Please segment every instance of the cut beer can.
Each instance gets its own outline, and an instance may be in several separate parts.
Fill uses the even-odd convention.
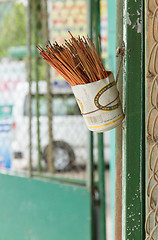
[[[79,106],[80,109],[89,130],[97,132],[103,132],[109,130],[110,130],[116,127],[121,123],[124,118],[124,113],[123,115],[122,107],[119,96],[119,92],[118,92],[115,80],[112,72],[106,72],[108,73],[108,77],[97,81],[85,84],[78,85],[72,86],[72,89]]]

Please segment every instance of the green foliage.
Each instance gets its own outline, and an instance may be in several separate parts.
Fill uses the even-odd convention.
[[[4,12],[3,16],[0,16],[0,33],[1,31],[0,38],[0,58],[6,57],[10,57],[8,50],[11,47],[18,47],[26,46],[27,44],[27,10],[25,6],[21,3],[12,3],[12,5],[7,10],[5,4],[1,5],[0,6],[0,13]],[[31,2],[32,6],[32,12],[31,35],[32,45],[35,45],[42,44],[43,37],[42,34],[42,15],[41,0],[35,0],[37,1]],[[45,79],[45,65],[43,60],[40,55],[39,57],[38,64],[38,72],[39,70],[38,76],[39,74],[38,79],[41,80]],[[32,68],[32,76],[33,80],[35,79],[36,69],[35,56],[33,53],[31,62]],[[21,58],[25,61],[27,60],[26,56],[24,56]],[[17,49],[17,60],[18,58],[18,54],[20,51],[20,47],[19,50]],[[37,15],[35,15],[34,8],[36,9],[37,13]],[[35,39],[36,37],[37,39],[37,43],[35,43]],[[36,47],[35,46],[35,51],[37,51]],[[33,4],[33,2],[35,4],[35,8]],[[27,47],[26,49],[26,53],[27,55]],[[37,35],[35,38],[35,33]],[[37,17],[37,19],[34,18]],[[35,24],[36,21],[36,26]]]
[[[26,45],[26,21],[27,21],[26,14],[26,10],[23,4],[18,3],[14,3],[13,6],[9,12],[5,14],[0,24],[0,32],[1,30],[0,39],[0,43],[1,49],[0,54],[0,58],[9,56],[8,55],[8,48],[12,46],[17,46]]]

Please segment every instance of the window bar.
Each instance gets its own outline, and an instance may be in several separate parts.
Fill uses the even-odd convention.
[[[38,84],[39,78],[39,58],[38,53],[39,52],[35,51],[35,73],[36,91],[36,108],[37,126],[37,142],[38,160],[38,171],[41,172],[41,152],[40,135],[40,123],[39,119],[40,115],[39,108],[39,88]],[[33,1],[34,7],[34,28],[35,44],[33,45],[37,46],[38,44],[39,28],[39,19],[38,12],[40,8],[40,1],[35,0]]]
[[[98,176],[99,177],[98,181],[99,199],[99,213],[98,211],[99,217],[99,224],[98,228],[99,240],[106,240],[106,219],[105,214],[106,216],[106,211],[105,198],[106,200],[105,191],[105,170],[104,151],[104,144],[103,133],[98,133]],[[94,13],[95,21],[95,40],[96,48],[99,54],[100,54],[100,42],[101,38],[100,31],[100,0],[99,0],[95,2],[95,15]]]
[[[28,0],[27,13],[27,78],[29,85],[28,103],[29,123],[29,162],[28,164],[29,174],[30,178],[32,174],[32,131],[31,122],[32,118],[31,105],[31,86],[32,78],[31,74],[32,70],[31,65],[31,0]]]

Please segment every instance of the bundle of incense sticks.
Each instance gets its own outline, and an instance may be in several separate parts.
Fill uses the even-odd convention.
[[[52,44],[49,41],[49,43],[44,50],[41,46],[37,46],[37,48],[40,52],[41,56],[43,57],[45,61],[58,71],[61,76],[72,86],[94,82],[108,77],[108,75],[106,71],[98,54],[94,44],[90,38],[80,37],[76,38],[69,32],[71,36],[70,40],[65,40],[64,44],[60,45],[56,42]]]

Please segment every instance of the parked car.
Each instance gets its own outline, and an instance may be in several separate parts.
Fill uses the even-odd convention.
[[[85,165],[88,157],[89,133],[83,118],[81,115],[75,99],[73,95],[70,87],[63,89],[56,89],[52,90],[52,102],[53,120],[52,124],[54,145],[54,158],[55,160],[54,165],[56,170],[71,169],[72,166],[77,165]],[[27,167],[29,154],[29,137],[28,130],[29,126],[28,107],[28,83],[24,82],[18,86],[17,91],[17,99],[14,104],[13,112],[14,126],[14,130],[12,148],[14,159],[23,159],[25,162],[25,168]],[[46,90],[46,82],[42,81],[39,84],[39,94],[40,116],[39,120],[40,124],[40,138],[42,162],[44,168],[47,161],[48,137],[48,122],[47,113]],[[37,162],[38,157],[37,150],[37,128],[36,105],[36,86],[34,82],[32,84],[32,154],[32,162],[33,168],[37,168],[38,163]],[[105,146],[108,148],[109,137],[106,133],[105,141],[106,139]],[[95,150],[96,153],[96,147]]]

